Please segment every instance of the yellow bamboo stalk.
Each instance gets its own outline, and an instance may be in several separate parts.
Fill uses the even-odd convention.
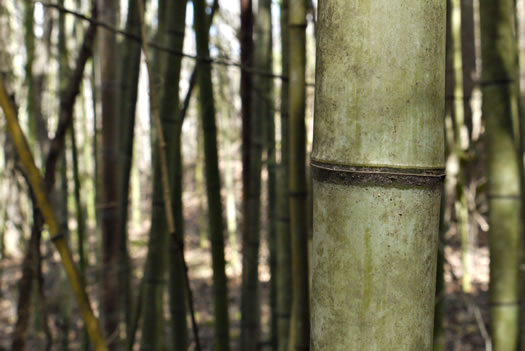
[[[60,255],[62,263],[66,273],[87,329],[89,337],[96,351],[106,351],[108,350],[97,319],[94,315],[89,299],[84,287],[78,271],[74,264],[72,256],[64,238],[59,231],[59,227],[56,215],[47,195],[42,177],[35,163],[26,139],[21,129],[17,119],[15,109],[6,91],[2,77],[0,75],[0,106],[4,112],[10,134],[25,171],[39,208],[46,222],[54,244]]]

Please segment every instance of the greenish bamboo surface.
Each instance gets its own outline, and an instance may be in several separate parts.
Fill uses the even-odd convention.
[[[491,331],[494,350],[515,350],[518,340],[519,301],[518,288],[519,257],[518,248],[520,232],[520,206],[519,197],[520,191],[518,157],[513,136],[512,113],[515,96],[513,96],[512,80],[516,73],[515,58],[517,42],[513,34],[514,20],[513,1],[503,1],[498,4],[480,1],[482,39],[482,79],[484,83],[483,90],[483,112],[487,133],[487,170],[489,186],[489,213],[490,281],[489,287],[491,307]],[[500,83],[494,83],[497,79]]]
[[[515,350],[518,344],[519,326],[519,249],[521,230],[520,175],[518,150],[513,123],[515,116],[517,97],[513,81],[517,78],[517,40],[515,34],[515,4],[513,0],[492,1],[481,0],[480,7],[482,57],[482,89],[483,94],[482,111],[486,129],[486,161],[489,195],[489,225],[490,275],[489,291],[491,308],[491,334],[494,349],[498,351]]]
[[[444,135],[445,21],[446,2],[442,0],[395,2],[385,0],[352,2],[341,0],[327,0],[319,3],[315,114],[312,162],[313,169],[314,217],[311,340],[311,349],[315,351],[364,350],[387,350],[393,348],[401,350],[432,351],[437,248],[441,193],[444,170]]]

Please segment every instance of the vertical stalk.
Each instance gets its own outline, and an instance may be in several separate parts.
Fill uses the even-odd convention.
[[[259,208],[255,206],[259,205],[260,177],[260,171],[255,167],[261,163],[254,160],[253,145],[253,130],[258,128],[253,125],[252,90],[252,76],[246,69],[242,68],[240,90],[242,105],[242,159],[243,171],[242,175],[243,185],[243,197],[242,250],[242,275],[241,298],[241,332],[240,341],[241,349],[248,351],[253,351],[257,349],[259,323],[258,302],[257,294],[259,234]],[[253,15],[252,0],[241,0],[241,31],[240,35],[241,61],[243,67],[250,67],[253,63]]]
[[[100,197],[102,241],[102,263],[103,267],[101,281],[102,292],[101,301],[101,312],[105,333],[110,350],[115,350],[119,347],[120,338],[119,326],[121,314],[121,307],[118,269],[120,260],[119,237],[119,208],[118,204],[119,198],[119,177],[120,173],[119,152],[120,128],[118,116],[118,106],[119,93],[118,55],[116,38],[113,33],[101,29],[99,40],[99,68],[101,83],[100,93],[101,101],[102,141],[101,188]],[[99,19],[114,26],[117,24],[119,5],[119,0],[97,0],[100,11]]]
[[[307,188],[306,173],[306,159],[305,90],[306,48],[306,0],[290,1],[289,22],[289,78],[289,176],[290,233],[291,241],[292,263],[292,298],[290,332],[288,350],[308,349],[310,342],[309,302],[308,252]]]
[[[146,350],[155,350],[162,345],[163,306],[162,299],[164,288],[162,283],[165,279],[169,261],[169,284],[172,345],[174,349],[186,349],[188,343],[187,336],[185,278],[181,246],[183,241],[182,180],[181,127],[178,83],[180,78],[181,56],[170,56],[165,63],[163,74],[163,93],[160,106],[160,113],[167,164],[167,173],[170,196],[173,207],[166,208],[162,176],[162,171],[158,152],[154,152],[155,156],[154,166],[152,227],[145,271],[145,280],[144,304],[142,308],[144,315],[142,328],[143,334],[141,349]],[[159,16],[166,15],[165,32],[158,35],[164,38],[166,44],[175,49],[181,51],[183,46],[186,0],[169,1],[166,9],[167,13],[159,13]],[[165,215],[166,211],[171,211],[174,218],[174,231],[169,230]]]
[[[408,1],[403,6],[388,0],[353,2],[342,0],[327,0],[320,3],[317,27],[317,69],[314,132],[312,159],[314,207],[312,306],[312,350],[386,350],[390,349],[432,351],[435,294],[436,262],[441,194],[445,166],[443,121],[445,70],[445,32],[446,2],[442,0]]]
[[[281,163],[278,170],[279,174],[278,181],[278,198],[277,202],[278,210],[277,259],[277,315],[278,333],[277,338],[279,351],[288,351],[288,344],[290,323],[291,303],[292,299],[291,294],[291,260],[290,223],[290,213],[288,193],[289,142],[288,139],[288,100],[289,88],[288,81],[282,79],[281,84],[281,106],[280,110],[281,126]],[[281,30],[281,47],[282,53],[281,57],[282,71],[283,76],[289,77],[288,4],[289,0],[281,0],[281,16],[280,20]]]
[[[137,94],[140,66],[141,49],[139,43],[131,40],[124,40],[122,50],[123,54],[120,74],[122,79],[119,112],[120,129],[122,133],[119,148],[121,167],[120,179],[119,183],[120,187],[119,212],[120,212],[119,225],[119,283],[122,294],[122,304],[126,325],[126,335],[129,340],[132,314],[132,297],[131,274],[132,270],[128,248],[128,236],[127,225],[129,214],[129,187],[133,155],[133,147]],[[140,36],[140,27],[137,0],[129,0],[125,31]]]
[[[214,313],[215,317],[215,350],[220,351],[229,350],[229,328],[227,279],[225,271],[223,213],[220,190],[221,186],[218,157],[214,97],[211,72],[211,63],[207,60],[199,61],[198,76],[204,144],[205,169],[209,216],[209,226],[212,256]],[[209,58],[209,46],[208,21],[206,15],[206,0],[194,0],[194,19],[198,56]]]
[[[486,161],[489,197],[489,218],[490,280],[489,289],[491,306],[490,310],[492,339],[495,350],[515,350],[518,344],[519,306],[518,282],[519,270],[519,247],[521,231],[520,165],[513,123],[516,100],[515,81],[518,77],[518,68],[516,64],[517,42],[515,35],[515,4],[513,0],[504,0],[496,2],[485,0],[480,0],[480,11],[482,55],[482,89],[483,95],[482,110],[486,128]]]

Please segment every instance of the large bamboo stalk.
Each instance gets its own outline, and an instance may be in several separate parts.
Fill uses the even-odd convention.
[[[519,249],[521,230],[520,165],[517,145],[514,135],[513,121],[517,97],[514,85],[517,75],[517,42],[515,34],[515,2],[511,0],[494,1],[480,0],[480,11],[482,55],[482,85],[483,93],[482,110],[486,128],[486,161],[489,195],[489,214],[490,282],[489,286],[490,298],[491,331],[494,350],[515,350],[518,344],[519,308]]]
[[[204,144],[205,171],[209,213],[208,218],[212,256],[213,278],[213,293],[215,322],[214,326],[215,334],[215,350],[220,351],[229,350],[229,329],[227,277],[225,271],[223,211],[221,197],[221,183],[218,160],[217,140],[214,97],[211,70],[211,65],[209,61],[200,61],[198,71],[199,94],[201,107],[201,113]],[[201,57],[209,57],[209,37],[206,13],[206,0],[194,0],[194,19],[197,47],[197,54]]]
[[[290,1],[289,8],[289,98],[289,172],[288,176],[289,184],[290,228],[292,262],[292,298],[290,332],[288,351],[309,349],[310,339],[309,304],[308,246],[307,193],[306,166],[306,137],[305,114],[306,95],[305,82],[306,56],[306,0]]]
[[[351,2],[343,0],[327,0],[320,3],[317,27],[317,72],[313,154],[314,220],[312,303],[312,350],[407,350],[430,351],[432,347],[437,242],[444,161],[443,111],[444,103],[445,45],[445,0],[396,2],[388,0]]]

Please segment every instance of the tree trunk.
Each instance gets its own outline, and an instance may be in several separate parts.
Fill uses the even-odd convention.
[[[519,273],[519,248],[521,229],[520,174],[517,145],[513,132],[513,121],[517,98],[514,88],[514,83],[517,78],[517,41],[515,35],[515,4],[513,0],[504,0],[496,2],[488,0],[480,0],[480,11],[482,55],[482,88],[483,93],[482,110],[486,128],[486,158],[489,198],[489,216],[490,280],[489,288],[490,298],[491,331],[494,350],[515,350],[518,343],[519,309],[518,279]]]
[[[306,55],[306,0],[290,1],[289,22],[289,50],[290,54],[289,69],[289,158],[289,176],[290,231],[292,260],[292,298],[290,332],[288,350],[308,350],[310,343],[309,298],[308,249],[307,189],[306,168],[305,83]]]
[[[429,351],[432,345],[437,243],[444,164],[443,108],[444,103],[445,53],[445,0],[409,1],[402,6],[389,0],[354,2],[342,0],[327,0],[320,4],[318,22],[317,74],[313,153],[314,209],[312,308],[312,350],[384,350],[391,349]]]
[[[208,218],[212,256],[214,313],[215,317],[215,350],[220,351],[229,350],[229,329],[227,277],[225,271],[223,214],[220,190],[221,186],[218,159],[214,98],[211,71],[211,65],[209,61],[199,61],[198,76],[204,144],[205,170],[209,214]],[[209,38],[206,11],[206,0],[194,0],[194,18],[197,46],[197,54],[201,57],[209,57]]]

